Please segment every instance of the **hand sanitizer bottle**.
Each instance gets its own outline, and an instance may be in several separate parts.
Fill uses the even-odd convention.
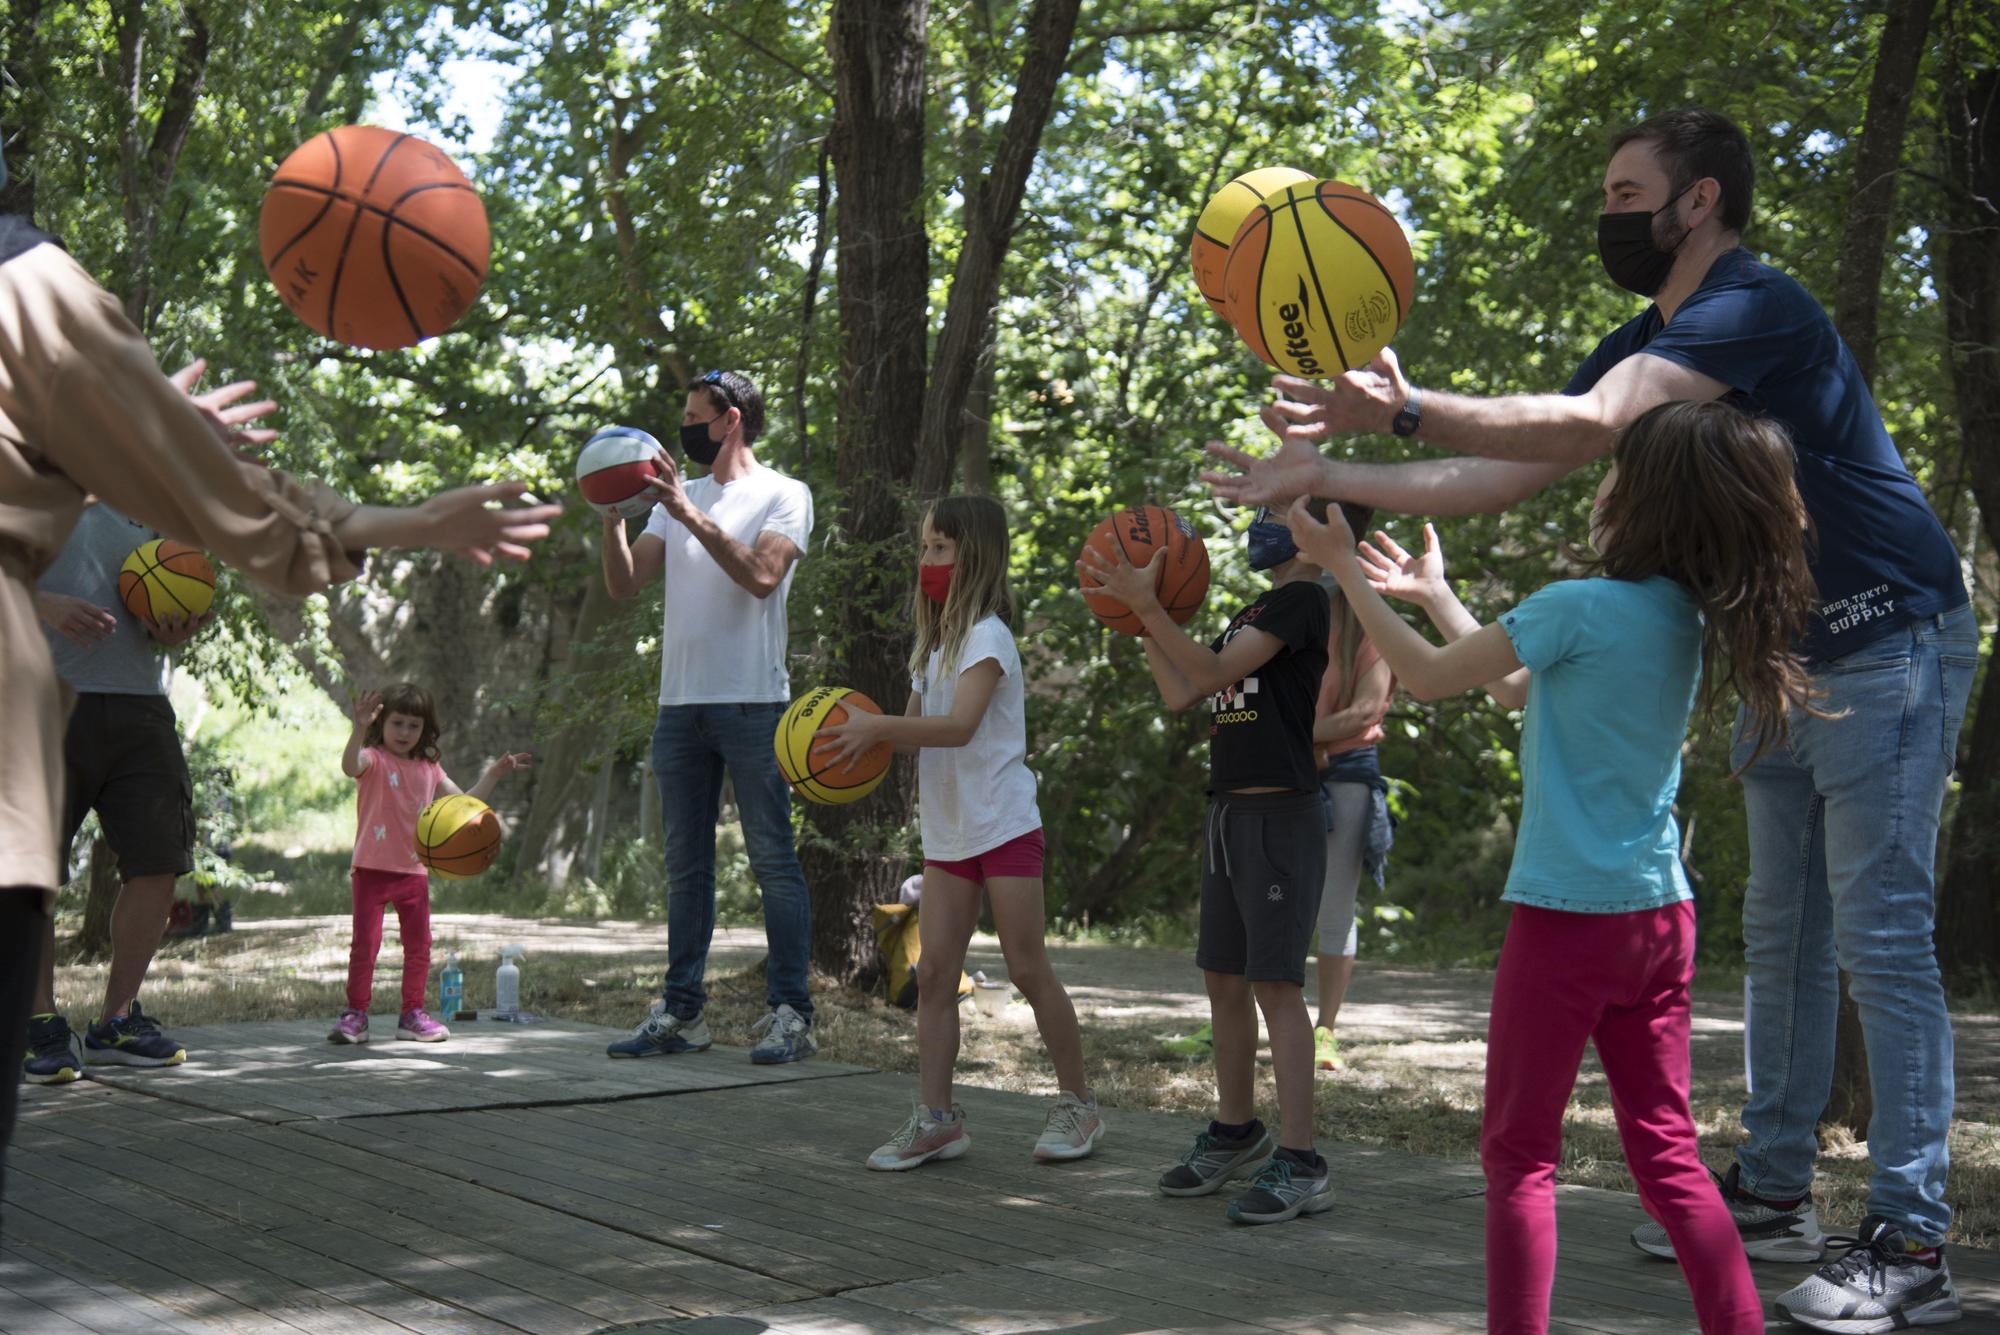
[[[511,1015],[519,1011],[519,995],[520,973],[515,961],[526,957],[523,948],[517,944],[502,946],[499,953],[501,962],[496,974],[495,995],[496,1010],[502,1015]]]
[[[453,953],[448,955],[439,982],[439,1002],[441,1019],[454,1019],[463,1008],[464,999],[463,988],[463,977],[458,957]]]

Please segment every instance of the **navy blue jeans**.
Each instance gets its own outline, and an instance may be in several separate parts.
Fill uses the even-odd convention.
[[[784,702],[661,706],[652,740],[652,763],[661,798],[668,894],[668,964],[663,993],[669,1012],[686,1019],[695,1017],[705,1006],[704,976],[716,918],[715,833],[725,769],[732,782],[751,866],[761,891],[768,949],[767,998],[770,1007],[787,1004],[808,1021],[812,1015],[807,969],[810,940],[810,897],[793,845],[790,790],[777,767],[774,739]]]

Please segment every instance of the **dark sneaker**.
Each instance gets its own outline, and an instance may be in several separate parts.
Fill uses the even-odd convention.
[[[781,1004],[752,1026],[752,1033],[762,1034],[750,1051],[751,1062],[758,1064],[782,1064],[810,1058],[816,1051],[816,1043],[810,1032],[810,1023],[787,1004]]]
[[[1940,1325],[1958,1320],[1963,1315],[1941,1247],[1912,1251],[1904,1231],[1879,1216],[1864,1218],[1858,1237],[1827,1237],[1827,1245],[1847,1251],[1775,1301],[1778,1312],[1802,1326],[1839,1335],[1867,1335],[1925,1325]]]
[[[103,1023],[93,1023],[87,1028],[83,1044],[84,1062],[90,1065],[123,1065],[157,1067],[181,1064],[187,1059],[185,1049],[162,1034],[157,1024],[143,1012],[136,999],[130,1006],[127,1014]]]
[[[1268,1129],[1260,1126],[1239,1141],[1222,1141],[1205,1130],[1198,1133],[1193,1146],[1176,1166],[1168,1170],[1159,1180],[1159,1189],[1165,1194],[1175,1196],[1195,1196],[1213,1193],[1229,1179],[1250,1176],[1260,1162],[1274,1153],[1275,1141]]]
[[[1742,1238],[1747,1256],[1753,1260],[1793,1263],[1814,1263],[1825,1255],[1826,1239],[1819,1225],[1810,1195],[1791,1202],[1765,1200],[1743,1191],[1740,1186],[1740,1165],[1732,1164],[1727,1174],[1716,1181]],[[1676,1257],[1665,1227],[1654,1220],[1635,1229],[1630,1238],[1634,1246],[1649,1255],[1668,1260]]]
[[[28,1083],[47,1085],[73,1082],[81,1076],[81,1065],[75,1050],[75,1036],[62,1015],[50,1013],[31,1017],[29,1023],[28,1051],[23,1061],[23,1076]]]
[[[1251,1189],[1231,1204],[1226,1214],[1232,1221],[1247,1224],[1264,1224],[1288,1221],[1302,1214],[1317,1214],[1331,1209],[1334,1203],[1330,1185],[1330,1174],[1324,1163],[1319,1173],[1311,1173],[1286,1156],[1273,1154],[1253,1179]]]
[[[616,1058],[635,1058],[705,1051],[712,1045],[712,1039],[700,1015],[684,1020],[670,1013],[662,999],[654,1002],[647,1017],[638,1024],[629,1037],[607,1044],[606,1055]]]

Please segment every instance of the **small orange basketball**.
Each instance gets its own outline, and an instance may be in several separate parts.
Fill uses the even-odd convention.
[[[1163,507],[1149,506],[1119,511],[1101,522],[1086,541],[1085,550],[1095,550],[1107,558],[1121,548],[1128,563],[1143,569],[1162,545],[1168,549],[1155,588],[1163,609],[1176,624],[1185,624],[1201,606],[1209,585],[1209,564],[1204,542],[1188,521]],[[1104,625],[1120,633],[1142,636],[1146,633],[1139,618],[1113,596],[1093,591],[1101,586],[1086,572],[1080,577],[1086,603]]]
[[[211,609],[216,579],[215,571],[202,551],[171,539],[156,539],[140,545],[123,563],[119,577],[120,599],[133,616],[156,627],[164,615],[177,612],[196,618]]]
[[[468,794],[450,794],[436,799],[419,814],[416,832],[416,850],[419,861],[434,872],[451,879],[469,878],[486,870],[496,858],[502,838],[497,816],[483,801]]]
[[[881,781],[894,754],[889,743],[878,744],[846,764],[835,765],[822,753],[818,730],[846,722],[851,708],[880,715],[880,707],[861,691],[841,687],[823,687],[812,690],[792,703],[780,720],[773,739],[781,773],[798,793],[819,804],[845,804],[869,795]]]
[[[264,265],[287,307],[314,330],[349,346],[379,350],[406,347],[447,330],[471,308],[485,277],[490,256],[490,237],[484,204],[457,165],[444,152],[415,136],[369,126],[346,126],[319,135],[293,152],[280,166],[266,193],[260,219],[260,248]]]

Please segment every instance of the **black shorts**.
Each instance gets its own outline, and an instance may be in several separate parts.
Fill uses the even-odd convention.
[[[121,881],[156,875],[181,876],[192,870],[194,838],[191,782],[171,703],[159,695],[80,694],[65,735],[66,796],[62,847],[66,851],[88,812],[96,810],[106,840],[117,856]]]
[[[1203,970],[1244,976],[1250,981],[1286,981],[1303,986],[1308,949],[1315,930],[1324,877],[1326,842],[1320,794],[1282,792],[1267,794],[1216,793],[1211,799],[1204,842],[1196,962]]]

